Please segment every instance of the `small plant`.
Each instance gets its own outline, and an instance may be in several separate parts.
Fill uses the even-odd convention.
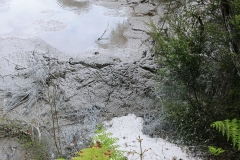
[[[92,138],[92,142],[90,143],[95,144],[96,142],[100,142],[102,146],[110,148],[114,148],[113,149],[118,147],[118,146],[114,144],[117,142],[118,138],[114,138],[110,136],[112,136],[112,133],[105,132],[107,131],[101,126],[103,125],[99,125],[98,124],[97,129],[95,132],[96,135]]]
[[[19,142],[21,143],[23,148],[27,151],[26,156],[27,156],[26,159],[31,158],[35,160],[41,160],[45,159],[47,160],[49,159],[49,155],[48,155],[46,146],[44,142],[42,141],[38,141],[34,140],[29,136],[23,134],[18,137]]]
[[[26,159],[31,158],[35,160],[43,160],[43,159],[47,160],[49,156],[48,155],[46,147],[43,141],[39,141],[39,138],[41,137],[37,137],[34,132],[34,130],[37,131],[37,128],[36,128],[32,125],[26,122],[18,120],[12,120],[4,118],[0,118],[0,138],[10,137],[13,138],[18,141],[21,145],[27,152],[26,151],[25,157]]]
[[[112,133],[105,132],[107,131],[101,126],[103,125],[98,125],[97,128],[96,132],[95,130],[96,135],[92,138],[92,144],[99,142],[100,142],[102,146],[114,151],[111,156],[111,159],[114,160],[124,160],[126,159],[123,154],[123,152],[118,150],[119,146],[120,145],[116,145],[116,143],[118,140],[118,138],[114,138],[112,137]]]
[[[138,154],[140,156],[140,160],[143,160],[144,154],[146,152],[150,150],[151,150],[151,148],[147,149],[146,148],[143,152],[142,145],[142,141],[144,140],[139,137],[141,136],[138,136],[138,138],[136,138],[138,141],[140,145],[140,152],[139,153],[135,151],[133,152],[129,152],[130,155],[131,153],[134,154]]]
[[[78,156],[71,159],[74,160],[89,160],[93,159],[100,160],[110,160],[110,159],[112,156],[114,152],[114,150],[113,149],[109,149],[106,147],[102,146],[100,142],[97,142],[95,145],[88,148],[82,149],[81,151],[77,152]]]
[[[220,155],[222,153],[226,151],[221,148],[219,148],[212,146],[207,147],[209,148],[210,153],[216,156]]]
[[[96,132],[95,130],[96,135],[92,138],[91,147],[87,148],[85,148],[77,152],[77,156],[72,158],[72,160],[89,160],[93,159],[100,160],[126,160],[126,158],[123,154],[123,152],[118,150],[119,145],[116,145],[118,138],[113,138],[111,133],[106,132],[106,131],[100,124],[97,128]],[[60,160],[64,160],[62,159],[57,159]]]

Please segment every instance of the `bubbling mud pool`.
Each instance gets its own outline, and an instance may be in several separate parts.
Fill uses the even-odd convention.
[[[7,38],[12,37],[23,38],[40,37],[41,39],[57,49],[68,54],[77,54],[93,48],[99,47],[118,46],[116,47],[122,46],[127,42],[127,38],[122,35],[127,18],[124,14],[124,10],[109,9],[101,6],[95,5],[88,1],[60,0],[30,0],[32,1],[24,0],[0,0],[0,38]]]

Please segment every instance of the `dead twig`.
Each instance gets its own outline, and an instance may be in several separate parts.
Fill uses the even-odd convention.
[[[3,82],[4,82],[4,78],[1,74],[0,77],[1,77]]]
[[[98,41],[102,39],[102,38],[106,32],[109,26],[109,22],[108,25],[104,32],[103,33],[99,39],[98,37]]]

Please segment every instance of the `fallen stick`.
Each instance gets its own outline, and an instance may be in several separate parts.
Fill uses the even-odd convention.
[[[108,26],[107,27],[100,38],[98,38],[98,41],[102,39],[102,38],[106,32],[108,28],[109,24],[109,23],[108,21]]]

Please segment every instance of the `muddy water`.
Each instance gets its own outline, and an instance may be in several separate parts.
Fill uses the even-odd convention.
[[[52,46],[63,52],[70,54],[77,54],[96,47],[121,46],[125,44],[127,40],[125,37],[121,36],[124,28],[124,23],[128,18],[123,16],[124,10],[119,10],[109,9],[101,6],[95,5],[87,1],[61,0],[19,0],[0,0],[0,38],[6,38],[13,37],[24,38],[39,37]]]

